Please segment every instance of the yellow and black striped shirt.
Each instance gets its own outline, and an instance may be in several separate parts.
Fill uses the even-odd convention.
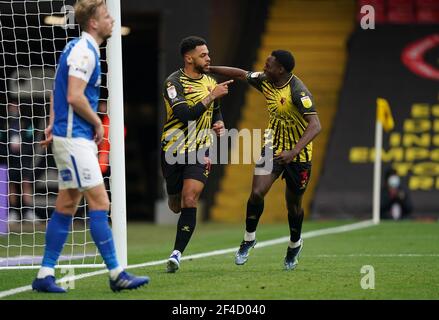
[[[180,69],[169,76],[165,81],[163,95],[167,114],[167,118],[163,130],[161,141],[161,147],[163,151],[170,151],[174,153],[183,153],[197,150],[205,147],[209,147],[211,143],[211,137],[210,130],[212,126],[212,119],[215,118],[215,114],[220,114],[220,106],[217,100],[213,101],[200,116],[192,121],[188,121],[184,122],[175,115],[174,108],[182,104],[187,108],[191,108],[205,98],[215,87],[217,83],[215,79],[205,74],[199,79],[195,79],[191,78]]]
[[[304,116],[310,114],[317,114],[312,95],[300,79],[293,74],[283,87],[277,87],[266,79],[264,73],[260,72],[249,72],[247,75],[247,81],[264,95],[266,99],[269,116],[269,122],[264,137],[264,144],[273,149],[274,155],[284,150],[292,150],[303,134],[307,126]],[[294,160],[296,162],[308,162],[312,160],[312,142],[310,142],[299,154]]]

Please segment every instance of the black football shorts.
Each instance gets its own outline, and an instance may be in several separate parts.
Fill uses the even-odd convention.
[[[204,154],[203,160],[201,161],[195,157],[193,157],[189,154],[184,154],[184,164],[179,162],[171,164],[167,161],[165,152],[161,150],[161,165],[163,177],[165,178],[167,191],[168,195],[174,195],[182,192],[184,179],[193,179],[206,184],[211,168],[211,162],[208,156],[208,149]]]
[[[288,188],[296,194],[301,196],[305,191],[308,185],[311,174],[311,162],[291,162],[287,164],[280,164],[278,161],[266,158],[264,148],[262,148],[261,156],[256,165],[255,170],[255,174],[263,175],[264,174],[274,174],[277,178],[282,175],[282,179],[285,179]],[[266,161],[272,161],[272,166],[266,165]]]

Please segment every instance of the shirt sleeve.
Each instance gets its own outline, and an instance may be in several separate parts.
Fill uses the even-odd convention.
[[[184,96],[184,93],[182,85],[177,81],[168,81],[165,83],[164,94],[163,92],[164,97],[172,108],[173,108],[177,105],[181,104],[186,103],[186,100]]]
[[[93,53],[90,49],[81,47],[80,45],[76,45],[71,51],[70,55],[67,59],[67,63],[69,67],[69,76],[73,76],[81,79],[88,83],[94,70],[95,66],[95,58]]]
[[[256,88],[257,90],[262,91],[262,83],[265,79],[265,76],[263,72],[255,72],[249,71],[247,74],[247,82],[252,86]]]
[[[302,115],[313,114],[317,114],[313,97],[310,92],[306,89],[301,88],[303,89],[302,90],[294,91],[293,93],[293,97],[292,97],[294,105],[298,108],[298,110]]]
[[[177,81],[169,80],[165,82],[164,93],[163,92],[164,98],[169,104],[176,118],[185,123],[185,122],[198,119],[206,110],[206,108],[200,100],[195,106],[189,107],[186,100],[184,96],[183,89],[182,85]]]

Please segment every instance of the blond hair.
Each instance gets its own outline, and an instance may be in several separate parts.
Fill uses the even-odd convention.
[[[74,5],[75,11],[75,17],[82,30],[87,31],[88,27],[89,20],[95,16],[97,10],[100,6],[105,5],[105,1],[103,0],[80,0]]]

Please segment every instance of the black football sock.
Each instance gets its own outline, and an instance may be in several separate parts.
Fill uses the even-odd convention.
[[[247,203],[246,220],[246,231],[249,233],[255,232],[260,218],[263,212],[264,208],[264,200],[260,203],[256,204],[250,202],[250,199]]]
[[[179,250],[182,254],[190,240],[196,225],[196,214],[197,208],[182,208],[180,217],[178,221],[177,228],[176,240],[175,241],[174,250]]]
[[[301,232],[304,215],[304,211],[300,209],[300,213],[298,214],[292,212],[288,212],[288,219],[290,231],[290,238],[291,242],[295,242],[299,241],[301,236]]]

